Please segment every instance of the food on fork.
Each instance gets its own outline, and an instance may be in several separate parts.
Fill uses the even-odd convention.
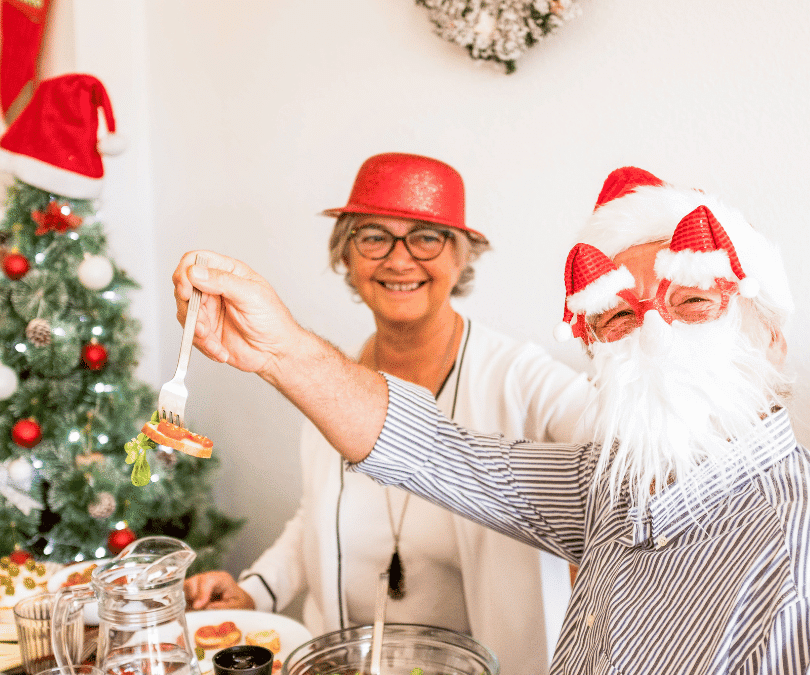
[[[226,621],[218,625],[206,625],[202,626],[195,631],[194,636],[195,645],[203,649],[223,649],[235,645],[240,641],[242,634],[238,627],[231,621]]]
[[[146,423],[142,428],[141,432],[158,444],[168,446],[191,456],[203,458],[209,458],[212,453],[213,442],[207,437],[194,433],[187,429],[163,419],[156,422],[152,421]]]
[[[251,632],[246,634],[245,640],[248,645],[261,646],[276,654],[280,653],[281,645],[279,632],[272,630],[260,630]]]
[[[189,455],[202,458],[207,458],[211,456],[213,444],[211,440],[206,437],[192,432],[159,417],[159,413],[156,410],[137,436],[125,444],[125,450],[127,454],[126,464],[134,464],[131,476],[131,483],[136,486],[143,486],[149,484],[151,477],[151,469],[147,459],[147,450],[154,449],[157,444],[167,446]]]

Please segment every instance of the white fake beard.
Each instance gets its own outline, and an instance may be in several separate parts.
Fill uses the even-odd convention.
[[[684,479],[694,467],[708,459],[721,459],[733,449],[729,439],[740,439],[751,435],[752,428],[780,397],[772,387],[783,380],[761,349],[755,349],[740,329],[741,312],[735,297],[725,315],[712,322],[691,325],[676,321],[669,326],[656,311],[648,313],[642,326],[629,336],[612,343],[595,343],[591,348],[596,369],[595,438],[603,443],[597,469],[598,477],[610,466],[609,481],[611,500],[615,505],[624,478],[629,482],[631,504],[644,511],[652,493],[657,494],[677,477],[682,490],[692,491],[700,486],[688,486]],[[749,458],[757,440],[752,438],[741,452]],[[610,464],[614,438],[619,442]]]

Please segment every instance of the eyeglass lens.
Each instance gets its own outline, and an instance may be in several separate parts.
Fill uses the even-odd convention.
[[[590,318],[588,322],[596,338],[603,342],[612,342],[626,337],[642,324],[645,311],[656,308],[668,323],[677,320],[690,324],[703,323],[718,319],[726,311],[731,295],[730,289],[722,289],[716,286],[708,289],[681,286],[673,284],[664,289],[662,280],[655,298],[648,300],[623,301],[619,306]]]
[[[446,231],[430,228],[419,228],[412,231],[403,236],[396,236],[384,228],[373,226],[365,226],[356,230],[352,236],[357,251],[364,257],[375,260],[382,259],[389,255],[399,240],[403,241],[408,251],[413,258],[424,261],[434,259],[441,253],[450,234]]]

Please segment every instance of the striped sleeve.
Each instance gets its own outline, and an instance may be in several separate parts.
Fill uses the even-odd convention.
[[[389,388],[389,402],[386,420],[374,449],[364,461],[351,467],[387,485],[395,485],[514,538],[574,562],[580,559],[583,547],[585,510],[589,479],[594,465],[588,446],[510,441],[497,434],[481,434],[461,428],[443,416],[430,393],[425,389],[386,375]]]

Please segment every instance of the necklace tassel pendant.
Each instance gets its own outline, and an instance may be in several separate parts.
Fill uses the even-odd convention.
[[[388,569],[389,577],[389,586],[388,593],[389,597],[395,600],[404,598],[405,590],[404,569],[403,569],[398,551],[395,547],[392,557],[390,565]]]

